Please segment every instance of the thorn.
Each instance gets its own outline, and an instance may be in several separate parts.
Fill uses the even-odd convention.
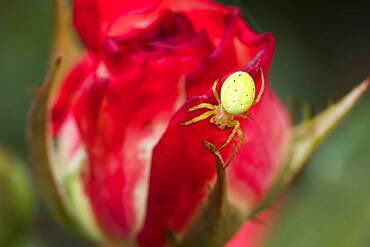
[[[31,86],[27,91],[28,91],[27,94],[32,97],[32,98],[37,99],[39,98],[42,92],[40,87],[35,86]]]
[[[257,217],[253,217],[251,220],[252,222],[258,224],[267,226],[268,224],[265,220],[261,220],[263,219]]]
[[[60,65],[62,61],[62,60],[61,56],[57,56],[55,59],[54,64],[54,66],[60,66]]]
[[[292,123],[294,123],[296,118],[299,105],[299,99],[295,96],[290,96],[288,100],[288,109]]]
[[[165,235],[167,239],[170,243],[175,244],[178,242],[176,236],[173,232],[169,227],[165,227],[164,232]]]
[[[303,120],[304,122],[312,119],[314,115],[314,107],[312,103],[310,102],[306,103],[305,104],[303,110]]]
[[[52,61],[50,66],[48,74],[46,80],[43,84],[39,90],[39,92],[36,97],[36,99],[40,99],[45,93],[49,95],[50,93],[50,88],[55,84],[55,80],[59,71],[60,71],[62,60],[60,56],[57,56],[54,61]]]
[[[329,107],[333,105],[335,103],[333,99],[332,98],[328,98],[327,101],[327,107]]]

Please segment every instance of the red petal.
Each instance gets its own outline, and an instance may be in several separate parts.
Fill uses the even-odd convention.
[[[239,19],[238,13],[233,12],[226,16],[224,25],[220,27],[225,26],[224,34],[221,40],[218,45],[205,61],[193,73],[189,75],[187,82],[187,88],[189,96],[193,96],[200,95],[209,89],[209,87],[215,80],[220,78],[239,67],[243,66],[248,61],[243,61],[242,65],[237,59],[235,51],[235,47],[233,42],[236,37],[237,31],[237,26]]]
[[[99,38],[101,23],[101,16],[98,4],[98,0],[74,0],[73,18],[74,24],[84,44],[89,51],[97,52],[99,44]]]
[[[150,0],[122,1],[116,0],[74,0],[74,23],[79,33],[81,38],[85,45],[90,51],[97,52],[99,48],[99,44],[102,34],[106,33],[106,28],[119,17],[133,11],[142,11],[147,9],[151,9],[159,4],[159,0],[156,1]]]
[[[219,17],[221,12],[226,12],[227,8],[208,0],[197,0],[187,1],[181,0],[176,2],[169,0],[147,0],[129,1],[107,0],[74,0],[74,23],[79,33],[81,38],[88,50],[96,54],[98,53],[103,41],[107,36],[127,33],[129,30],[139,26],[143,27],[144,23],[151,23],[162,10],[171,10],[175,12],[187,12],[192,18],[192,22],[197,23],[198,32],[206,26],[211,38],[216,38],[214,34],[222,35],[222,31],[215,21]]]
[[[191,68],[198,66],[211,51],[212,46],[205,30],[195,33],[193,26],[189,19],[181,13],[174,13],[169,11],[165,11],[160,14],[156,20],[145,28],[133,29],[120,35],[108,37],[106,44],[105,51],[103,58],[109,70],[114,74],[120,74],[123,70],[135,65],[136,61],[159,60],[163,57],[176,55],[182,60],[188,60],[188,63],[192,63]]]
[[[147,193],[148,177],[151,155],[151,150],[161,135],[172,114],[185,99],[184,84],[184,76],[196,66],[203,57],[204,48],[198,51],[198,47],[190,44],[180,47],[171,54],[159,60],[148,60],[138,61],[128,70],[123,70],[117,78],[112,75],[108,82],[95,76],[90,77],[92,84],[85,82],[86,87],[77,102],[74,114],[76,119],[89,156],[89,163],[84,175],[85,188],[99,222],[103,229],[115,238],[128,239],[142,223],[140,207],[144,206]],[[196,63],[189,63],[188,59],[192,60]]]
[[[276,176],[283,157],[286,151],[289,138],[290,128],[290,124],[289,117],[285,109],[278,99],[271,90],[267,90],[259,104],[250,110],[251,119],[245,121],[241,121],[241,126],[246,138],[242,148],[230,166],[227,173],[228,177],[231,202],[241,208],[246,209],[257,202],[265,193],[269,189],[273,178]]]
[[[220,4],[207,0],[165,0],[159,1],[153,1],[144,8],[138,9],[135,11],[121,15],[112,15],[116,18],[110,18],[111,22],[109,28],[109,35],[116,35],[128,33],[131,29],[144,28],[151,24],[160,15],[162,11],[171,11],[175,13],[182,13],[188,16],[198,31],[205,29],[211,34],[211,39],[223,36],[223,31],[222,27],[223,23],[223,15],[226,15],[229,11],[229,9]],[[119,12],[119,8],[114,11]]]
[[[209,57],[205,60],[203,64],[188,77],[187,86],[189,96],[201,95],[203,92],[207,91],[215,80],[221,78],[225,79],[228,75],[236,70],[251,70],[248,72],[253,74],[252,77],[259,78],[256,82],[258,90],[261,82],[260,73],[260,69],[261,67],[266,78],[273,56],[275,46],[275,42],[271,33],[259,34],[254,33],[243,21],[240,17],[238,9],[232,9],[226,19],[225,32],[220,43]]]
[[[150,157],[145,155],[142,145],[148,145],[144,142],[151,142],[155,135],[158,127],[168,120],[180,95],[181,72],[175,67],[176,63],[171,59],[162,64],[153,63],[148,68],[140,67],[121,78],[109,81],[108,87],[100,108],[95,108],[91,102],[88,106],[99,110],[97,119],[89,118],[86,114],[86,110],[79,112],[76,116],[87,146],[87,150],[89,154],[89,165],[84,178],[86,191],[89,196],[96,215],[104,230],[116,238],[129,238],[138,221],[135,206],[135,189],[142,184],[146,188],[146,178],[149,165],[147,161]],[[171,74],[161,68],[172,68]],[[154,77],[146,77],[150,73]],[[145,189],[142,195],[145,199]],[[85,125],[85,120],[90,122]]]
[[[54,105],[51,113],[52,123],[53,130],[52,130],[54,137],[58,134],[60,129],[66,118],[70,110],[73,105],[76,98],[80,92],[80,89],[90,72],[94,67],[92,61],[87,57],[75,66],[64,81],[55,104]]]

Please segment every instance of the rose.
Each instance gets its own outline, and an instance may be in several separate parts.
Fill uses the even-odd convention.
[[[204,147],[202,140],[207,140],[219,147],[229,137],[231,129],[221,130],[207,120],[186,127],[180,124],[196,115],[186,112],[190,107],[203,102],[217,104],[212,94],[212,83],[220,78],[219,86],[230,73],[240,70],[250,73],[259,92],[263,76],[267,85],[260,102],[249,110],[250,119],[240,119],[241,127],[246,138],[236,156],[226,170],[227,185],[227,203],[239,219],[244,219],[265,195],[278,170],[286,151],[289,138],[290,126],[288,115],[268,84],[267,76],[274,49],[274,41],[271,33],[255,34],[241,18],[238,9],[203,0],[155,1],[102,1],[74,0],[74,23],[87,52],[65,78],[52,105],[51,114],[51,134],[54,144],[57,164],[73,215],[86,231],[96,238],[142,246],[164,246],[172,237],[180,241],[187,238],[193,226],[198,224],[217,180],[214,155]],[[236,220],[230,230],[218,243],[226,243],[242,223]],[[235,137],[231,144],[221,151],[222,157],[228,157],[238,141]]]
[[[223,6],[207,1],[168,1],[149,3],[137,0],[135,4],[119,3],[112,1],[80,1],[74,1],[74,23],[87,49],[87,54],[69,75],[63,84],[52,111],[53,136],[59,145],[58,152],[65,154],[62,163],[67,166],[77,159],[87,161],[81,175],[83,187],[99,227],[105,235],[117,240],[136,242],[143,246],[160,246],[166,241],[165,230],[170,230],[177,236],[183,235],[199,214],[214,182],[216,169],[212,156],[203,146],[201,140],[206,139],[221,145],[229,134],[204,121],[187,127],[180,126],[180,122],[188,118],[187,107],[202,102],[212,102],[211,87],[213,81],[241,68],[256,78],[257,87],[260,87],[259,67],[266,75],[271,61],[274,43],[271,34],[258,35],[252,32],[241,19],[237,9]],[[243,217],[266,192],[284,153],[289,130],[288,116],[268,86],[260,104],[250,110],[251,119],[240,122],[247,139],[227,171],[229,201]],[[229,155],[230,147],[222,155]],[[187,99],[191,99],[182,107],[178,109]],[[190,98],[202,94],[203,98]]]
[[[265,228],[247,221],[269,205],[290,183],[302,169],[321,141],[338,125],[369,88],[369,80],[364,81],[341,100],[316,117],[302,122],[294,128],[290,137],[290,122],[284,109],[268,85],[267,76],[275,42],[270,34],[255,34],[241,19],[237,9],[220,5],[207,1],[167,1],[124,3],[113,1],[74,1],[75,25],[87,50],[85,54],[59,85],[59,76],[76,54],[76,47],[68,35],[67,14],[58,0],[57,31],[54,52],[55,62],[48,79],[36,99],[31,113],[29,137],[33,161],[38,169],[45,194],[51,207],[65,224],[105,244],[127,244],[135,246],[249,246],[258,246],[261,235],[266,232]],[[211,88],[214,80],[219,79],[217,91],[229,82],[230,75],[241,70],[249,74],[261,93],[264,80],[266,88],[259,103],[248,110],[250,120],[236,117],[246,138],[229,167],[221,159],[229,159],[238,141],[236,137],[220,154],[218,148],[230,135],[231,129],[220,129],[214,123],[220,124],[219,119],[213,122],[205,121],[183,127],[184,122],[200,113],[188,112],[190,108],[201,103],[217,104]],[[279,167],[283,172],[276,177]],[[231,103],[233,99],[227,96],[227,102]]]

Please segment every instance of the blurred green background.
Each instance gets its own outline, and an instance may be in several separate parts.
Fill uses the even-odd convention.
[[[297,96],[301,102],[312,102],[318,112],[324,108],[328,100],[338,99],[366,77],[370,70],[370,12],[369,1],[296,1],[290,0],[274,1],[252,0],[240,1],[234,0],[226,2],[241,6],[247,19],[257,31],[273,31],[277,41],[276,52],[270,76],[271,84],[286,104],[291,96]],[[325,141],[288,195],[279,215],[271,239],[267,242],[268,247],[307,246],[321,247],[334,246],[370,246],[370,93],[365,98],[339,129]],[[25,159],[28,157],[24,129],[33,93],[42,82],[46,71],[52,31],[52,0],[0,0],[0,143],[14,150]],[[12,236],[6,244],[0,242],[0,246],[89,246],[65,231],[51,220],[44,206],[38,205],[38,217],[26,219],[30,222],[23,227],[16,226]],[[1,217],[0,222],[0,230],[7,224],[12,224]],[[4,204],[5,192],[1,192],[0,205]],[[25,166],[27,172],[31,170],[29,166]],[[34,191],[34,185],[27,188]],[[31,183],[36,184],[35,177]],[[18,238],[15,234],[19,234],[23,236]],[[34,203],[31,199],[28,203]]]

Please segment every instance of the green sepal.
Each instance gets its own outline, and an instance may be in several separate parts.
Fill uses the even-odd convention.
[[[58,73],[60,73],[61,60],[59,57],[55,62],[48,79],[41,90],[33,105],[29,122],[28,137],[31,149],[31,155],[32,161],[38,174],[40,188],[46,200],[46,203],[59,222],[75,233],[91,240],[100,241],[106,238],[97,225],[87,198],[83,191],[81,183],[81,172],[84,166],[81,164],[74,170],[62,174],[56,167],[66,165],[58,163],[56,146],[48,131],[48,123],[50,123],[50,112],[48,107],[51,96],[52,89],[55,85]],[[80,161],[85,162],[86,160]]]
[[[71,9],[69,6],[68,0],[54,0],[54,29],[52,47],[50,55],[51,65],[52,67],[53,62],[59,58],[62,58],[63,62],[60,66],[60,71],[57,76],[56,81],[52,89],[52,96],[54,93],[54,91],[58,90],[60,84],[62,80],[65,75],[76,63],[81,56],[83,50],[77,38],[72,24]]]
[[[51,89],[55,83],[56,77],[60,67],[61,59],[57,59],[54,64],[53,68],[51,69],[49,77],[37,97],[32,107],[29,123],[28,134],[29,145],[31,150],[31,158],[37,173],[39,185],[48,205],[61,223],[72,228],[75,224],[68,204],[66,200],[66,195],[60,179],[56,173],[55,165],[53,154],[54,153],[52,140],[48,133],[49,114],[48,113],[48,105]]]
[[[215,146],[211,143],[204,141],[205,147],[211,151],[215,158],[216,168],[216,175],[217,173],[216,181],[207,201],[200,214],[185,235],[180,239],[175,239],[174,234],[167,234],[172,241],[172,246],[181,247],[186,247],[190,246],[197,247],[214,247],[223,246],[235,233],[243,223],[242,218],[234,208],[228,203],[227,196],[227,185],[225,171],[225,165],[219,152]]]
[[[325,110],[313,118],[305,118],[305,121],[294,127],[291,139],[289,152],[288,152],[282,168],[280,172],[263,201],[249,214],[247,219],[252,219],[260,212],[265,209],[272,206],[275,200],[286,190],[307,164],[307,163],[319,146],[328,136],[343,121],[357,104],[367,91],[370,85],[369,79],[364,81],[345,96],[338,102],[330,106]]]
[[[34,101],[31,109],[27,132],[31,155],[32,162],[38,175],[38,184],[42,193],[46,199],[46,203],[50,208],[60,223],[77,232],[76,222],[71,211],[72,210],[68,202],[65,189],[62,183],[60,174],[57,173],[55,157],[53,145],[53,141],[48,134],[49,122],[49,105],[53,98],[65,74],[77,60],[81,53],[81,50],[73,33],[73,27],[71,23],[70,12],[67,0],[54,0],[54,35],[53,44],[51,52],[49,74],[44,84],[38,93]]]
[[[110,242],[102,232],[97,223],[92,210],[89,199],[87,197],[84,190],[81,173],[85,167],[86,163],[86,157],[83,157],[75,168],[63,176],[63,187],[65,188],[68,202],[72,210],[71,212],[78,223],[81,226],[80,231],[82,233],[88,238],[96,242],[104,243],[108,243]]]

